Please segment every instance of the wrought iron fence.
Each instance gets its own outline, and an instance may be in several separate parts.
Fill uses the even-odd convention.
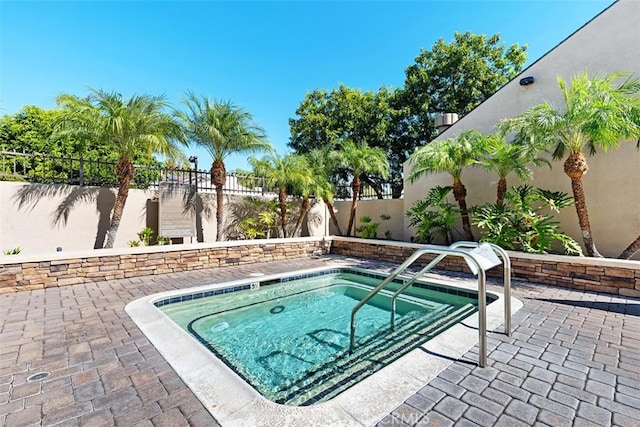
[[[69,157],[64,157],[0,150],[0,180],[39,183],[108,187],[113,188],[118,186],[118,180],[115,171],[115,162],[103,161]],[[136,172],[130,188],[149,189],[158,189],[160,183],[169,183],[194,185],[198,192],[214,192],[215,188],[211,182],[211,171],[143,165],[136,165]],[[277,196],[277,189],[266,187],[265,178],[228,173],[223,190],[225,194]],[[362,182],[359,199],[364,200],[397,198],[402,197],[402,184],[387,182],[373,184]],[[351,185],[337,185],[335,189],[335,200],[352,200]]]
[[[110,162],[25,153],[1,150],[0,155],[0,180],[9,181],[20,181],[36,183],[59,184],[86,186],[117,187],[118,181],[115,171],[116,162]],[[157,189],[161,183],[173,183],[194,185],[199,192],[215,192],[215,187],[211,184],[211,171],[177,168],[156,167],[145,165],[136,165],[136,172],[130,187],[142,189]],[[225,194],[274,195],[276,191],[265,187],[265,181],[263,177],[246,176],[235,174],[227,174],[224,190]]]
[[[402,198],[403,194],[402,187],[390,182],[382,182],[384,183],[379,183],[374,186],[366,183],[361,184],[358,200],[392,199]],[[335,191],[334,200],[352,200],[353,196],[353,190],[351,185],[339,185],[335,187]]]

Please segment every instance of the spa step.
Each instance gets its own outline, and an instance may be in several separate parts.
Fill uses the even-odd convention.
[[[391,331],[387,328],[374,336],[357,345],[353,354],[349,354],[348,348],[337,354],[334,359],[324,364],[317,369],[292,383],[291,387],[281,391],[276,401],[280,403],[303,406],[310,405],[319,401],[325,401],[336,395],[397,359],[459,321],[476,311],[474,305],[468,304],[456,310],[450,309],[442,313],[435,321],[432,317],[415,319],[405,322],[401,319],[397,322],[395,330]],[[319,383],[326,384],[328,387],[317,387]]]

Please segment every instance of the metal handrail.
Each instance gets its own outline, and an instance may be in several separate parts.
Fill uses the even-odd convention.
[[[502,258],[503,266],[504,304],[504,327],[506,336],[511,336],[511,265],[509,256],[504,249],[499,246],[492,243],[486,243]],[[393,295],[391,301],[391,329],[393,330],[395,326],[396,301],[398,296],[406,289],[414,283],[421,276],[429,271],[438,264],[441,260],[445,258],[447,254],[442,254],[437,257],[410,279],[404,283]],[[457,248],[461,247],[470,248],[477,248],[481,243],[469,241],[458,241],[450,245],[449,248]]]
[[[352,309],[351,319],[350,352],[351,354],[355,346],[355,335],[356,329],[355,320],[357,311],[381,290],[420,257],[425,254],[434,254],[459,256],[476,266],[478,273],[478,297],[479,319],[479,367],[485,367],[487,359],[486,350],[486,276],[484,271],[475,257],[468,252],[462,250],[433,245],[426,245],[417,250],[411,255],[390,275],[377,286]]]

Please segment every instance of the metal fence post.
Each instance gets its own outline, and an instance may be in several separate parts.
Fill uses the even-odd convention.
[[[79,161],[79,186],[84,186],[84,160],[82,156],[80,156]]]

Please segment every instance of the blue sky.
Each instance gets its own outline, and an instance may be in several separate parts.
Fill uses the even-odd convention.
[[[119,91],[127,98],[134,94],[164,94],[177,108],[187,89],[214,99],[229,100],[246,109],[267,132],[269,140],[282,155],[288,151],[289,129],[288,122],[307,92],[320,88],[330,90],[341,83],[364,91],[386,86],[403,86],[405,68],[413,63],[421,48],[428,49],[440,38],[450,41],[455,31],[482,34],[499,34],[506,45],[516,43],[528,45],[528,64],[534,61],[611,4],[614,0],[392,1],[110,1],[59,1],[0,0],[0,114],[13,114],[26,104],[55,109],[55,97],[63,92],[86,96],[88,87]],[[194,147],[185,151],[199,156],[199,167],[209,168],[211,160],[207,153]],[[246,158],[233,156],[227,162],[227,168],[246,167]]]

